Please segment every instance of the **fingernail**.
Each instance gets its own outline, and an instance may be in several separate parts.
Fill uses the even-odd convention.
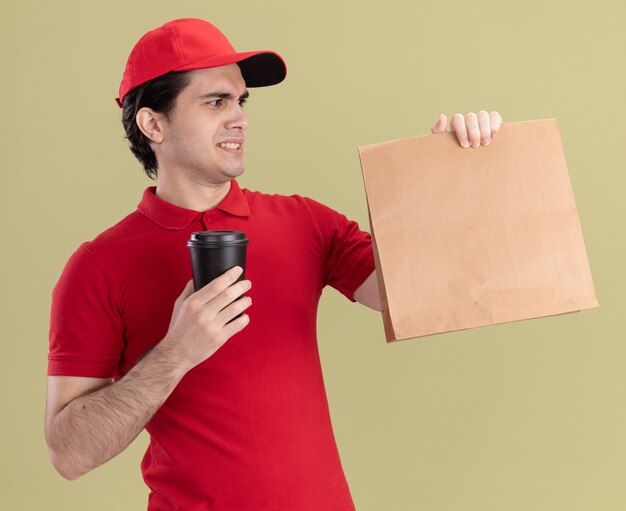
[[[486,146],[490,144],[490,140],[485,140],[481,143]]]
[[[462,142],[462,144],[461,144],[463,148],[468,148],[470,146],[469,142],[465,141],[466,142]]]

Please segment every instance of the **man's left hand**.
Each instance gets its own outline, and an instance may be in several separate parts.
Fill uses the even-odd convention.
[[[450,125],[450,129],[455,132],[460,145],[465,148],[472,147],[476,148],[481,145],[489,145],[499,132],[503,121],[501,115],[495,111],[490,112],[480,111],[478,113],[470,112],[465,115],[458,113],[453,116]],[[431,129],[432,133],[440,133],[446,131],[447,123],[447,115],[441,114],[439,119]]]

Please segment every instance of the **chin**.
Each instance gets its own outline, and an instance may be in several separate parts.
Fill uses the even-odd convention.
[[[228,177],[231,178],[236,178],[240,176],[244,173],[244,168],[242,167],[240,168],[233,168],[223,169],[223,174]]]

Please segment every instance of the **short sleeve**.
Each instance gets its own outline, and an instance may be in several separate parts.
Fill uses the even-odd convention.
[[[354,293],[374,270],[375,266],[371,237],[369,233],[361,230],[357,222],[350,220],[344,215],[324,205],[306,197],[305,202],[313,216],[324,242],[326,259],[324,285],[329,285],[337,290],[354,302]]]
[[[98,262],[88,248],[86,243],[76,250],[67,263],[58,282],[52,291],[49,338],[48,375],[55,375],[112,378],[117,375],[117,366],[123,350],[123,325],[112,295],[110,284]]]

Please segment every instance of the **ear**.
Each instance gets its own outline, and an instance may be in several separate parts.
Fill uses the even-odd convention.
[[[137,125],[144,135],[151,141],[158,144],[162,142],[164,137],[165,117],[163,114],[158,113],[147,107],[142,107],[137,113],[135,118]]]

